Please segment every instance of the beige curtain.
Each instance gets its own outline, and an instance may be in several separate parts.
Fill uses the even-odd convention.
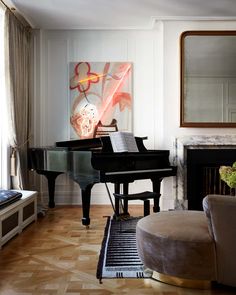
[[[17,18],[7,9],[5,19],[5,36],[6,84],[6,92],[8,111],[9,142],[11,147],[11,188],[18,189],[28,189],[27,151],[29,138],[30,106],[30,89],[29,91],[30,83],[30,70],[31,34],[28,28],[25,28]]]

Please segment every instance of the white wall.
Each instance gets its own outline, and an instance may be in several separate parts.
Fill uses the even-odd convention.
[[[182,32],[190,30],[236,30],[236,21],[226,21],[228,22],[220,21],[165,21],[163,24],[163,99],[163,126],[161,142],[161,148],[173,150],[173,142],[174,138],[186,135],[197,135],[210,134],[214,135],[221,134],[235,134],[236,132],[234,128],[180,128],[180,53],[180,36]],[[172,183],[172,179],[169,178],[164,181],[165,183],[163,193],[163,197],[173,196]],[[171,202],[170,206],[174,204]]]
[[[157,122],[156,110],[158,105],[157,94],[157,77],[158,69],[156,56],[157,52],[157,43],[158,37],[161,33],[161,27],[151,31],[79,31],[75,30],[69,31],[45,31],[37,32],[35,39],[36,51],[35,55],[36,59],[36,69],[40,68],[40,73],[36,72],[35,84],[38,90],[35,96],[36,113],[38,108],[40,111],[35,114],[35,133],[34,144],[41,146],[53,145],[57,141],[69,140],[69,99],[68,68],[69,62],[84,61],[129,61],[133,63],[133,131],[136,136],[148,136],[149,140],[145,142],[147,148],[153,149],[156,141],[156,126]],[[56,203],[81,203],[79,186],[72,181],[67,177],[60,175],[57,180],[56,185]],[[104,184],[97,184],[92,191],[92,203],[108,203],[109,199],[106,193]],[[151,189],[150,181],[141,181],[137,184],[131,185],[133,191],[140,191],[141,187],[145,182],[145,189]],[[44,178],[42,178],[41,190],[44,196],[47,191],[46,183]]]
[[[69,139],[68,78],[68,64],[72,61],[128,61],[133,62],[133,131],[136,136],[148,136],[147,148],[166,149],[173,150],[173,139],[182,135],[203,134],[234,134],[236,129],[179,128],[180,116],[180,55],[179,38],[181,33],[186,30],[203,30],[228,29],[232,30],[236,28],[236,22],[196,21],[166,21],[164,22],[157,22],[153,30],[138,31],[134,30],[115,31],[109,30],[80,31],[76,30],[66,31],[42,31],[36,33],[35,42],[36,47],[35,56],[36,72],[35,83],[36,87],[35,100],[34,135],[35,133],[34,144],[41,145],[50,145],[57,141]],[[56,203],[81,203],[79,187],[66,177],[62,175],[58,177],[56,189]],[[109,203],[103,184],[97,184],[92,191],[92,203]],[[172,187],[172,178],[163,180],[163,201],[173,200],[175,191]],[[150,181],[140,181],[131,185],[132,192],[151,189]],[[41,190],[46,195],[45,181],[41,179],[43,183]],[[169,201],[166,206],[171,207],[173,202]]]
[[[201,134],[235,134],[235,128],[179,128],[180,122],[180,44],[180,36],[183,31],[192,30],[236,30],[236,22],[226,21],[228,22],[218,21],[165,21],[163,32],[164,37],[163,50],[163,59],[164,69],[163,73],[164,77],[163,88],[163,96],[164,106],[163,110],[165,114],[163,123],[164,129],[162,143],[163,141],[163,147],[168,148],[172,147],[172,142],[171,137],[176,137],[184,135]]]

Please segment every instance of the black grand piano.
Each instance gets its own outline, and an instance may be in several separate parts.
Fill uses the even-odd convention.
[[[56,142],[55,147],[30,148],[28,153],[29,163],[29,169],[34,170],[39,174],[43,175],[48,179],[49,201],[49,208],[55,207],[54,197],[55,183],[56,177],[62,173],[68,173],[71,178],[80,185],[82,196],[82,207],[83,213],[82,224],[86,226],[90,224],[89,210],[90,211],[91,190],[94,184],[99,182],[106,183],[110,182],[114,184],[114,192],[119,194],[123,185],[123,193],[128,193],[128,185],[136,180],[143,179],[149,179],[152,181],[153,191],[158,194],[154,201],[153,212],[159,212],[160,185],[163,178],[176,175],[176,166],[170,166],[168,150],[147,150],[143,143],[143,138],[139,137],[135,137],[139,152],[114,153],[109,136],[105,136],[97,138]]]

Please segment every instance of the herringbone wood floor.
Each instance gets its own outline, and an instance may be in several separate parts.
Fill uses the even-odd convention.
[[[211,295],[236,294],[236,290],[219,288],[208,291],[193,290],[170,286],[150,279],[104,279],[101,285],[96,278],[96,270],[101,241],[103,237],[104,227],[107,219],[102,216],[109,216],[113,214],[110,206],[91,206],[91,227],[88,229],[81,225],[81,207],[59,207],[49,210],[44,218],[39,218],[37,222],[32,224],[24,230],[22,234],[14,238],[4,246],[0,252],[0,294],[9,295],[17,294],[21,295],[38,294],[44,295],[55,294],[59,295],[66,294],[94,294],[98,295],[115,294],[132,294],[189,295],[202,294]],[[136,216],[142,214],[142,206],[135,206],[130,209],[132,215]]]

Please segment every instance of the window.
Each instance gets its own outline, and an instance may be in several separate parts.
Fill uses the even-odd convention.
[[[5,85],[4,62],[4,11],[0,5],[0,103],[0,119],[1,117],[0,124],[0,188],[8,188],[9,179],[8,174],[9,176],[9,166],[8,159],[9,159],[7,146],[7,132],[6,109],[6,104]]]

